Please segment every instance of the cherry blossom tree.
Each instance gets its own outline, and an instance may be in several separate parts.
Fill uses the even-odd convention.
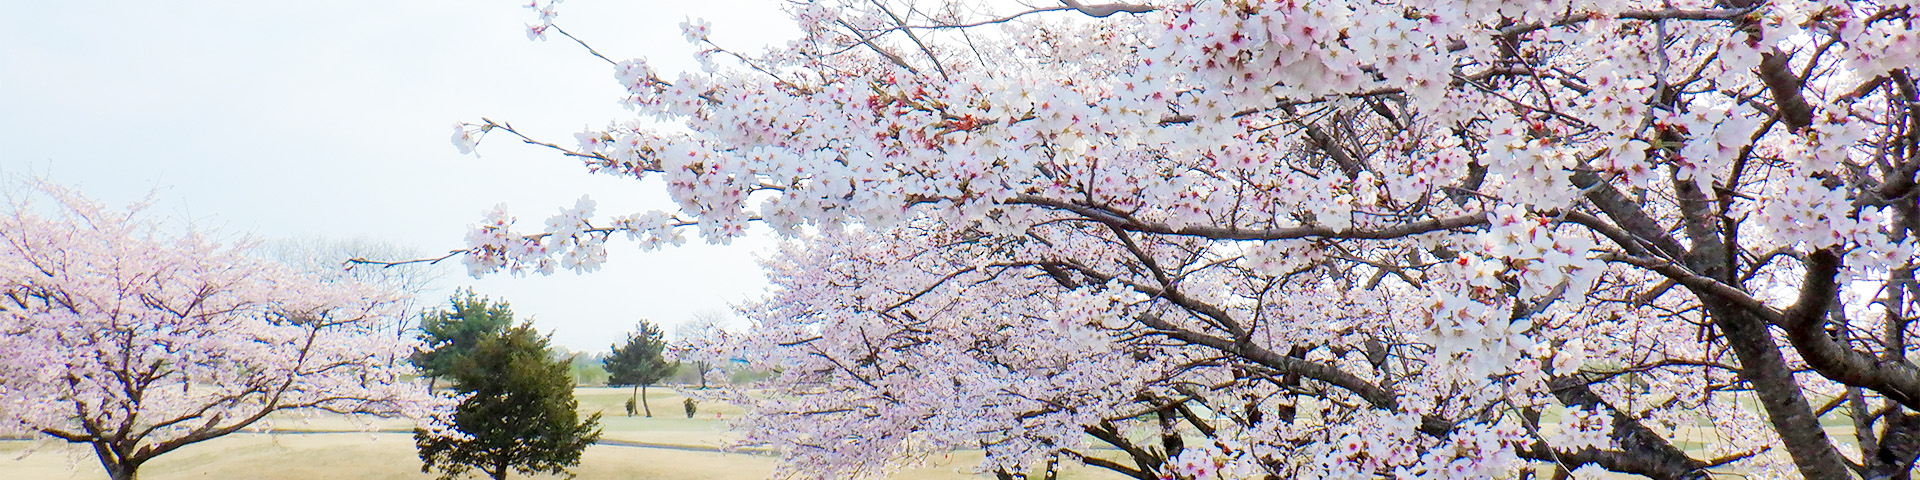
[[[587,48],[610,66],[634,115],[560,145],[494,120],[456,124],[452,141],[465,153],[491,135],[551,148],[596,172],[663,180],[678,210],[600,215],[588,197],[529,229],[500,207],[471,231],[461,255],[472,273],[594,271],[617,236],[649,249],[685,242],[688,231],[724,244],[758,221],[791,241],[766,263],[776,290],[744,311],[757,325],[709,354],[779,370],[774,396],[736,396],[754,409],[737,423],[747,441],[780,449],[788,473],[817,478],[875,474],[958,448],[985,449],[983,469],[1007,478],[1051,478],[1061,463],[1083,463],[1139,478],[1480,478],[1618,472],[1657,478],[1704,478],[1711,471],[1802,478],[1906,478],[1920,452],[1920,366],[1914,365],[1916,169],[1920,169],[1919,11],[1911,1],[1195,1],[1045,5],[819,0],[785,6],[804,36],[757,52],[722,47],[724,24],[683,23],[703,70],[673,74]],[[571,39],[552,4],[536,1],[528,37]],[[1835,437],[1821,419],[1847,424]]]
[[[693,353],[683,366],[694,379],[686,380],[686,383],[697,383],[699,389],[707,389],[710,377],[718,375],[723,379],[725,371],[719,368],[724,364],[699,353],[726,343],[731,332],[726,329],[731,320],[727,314],[716,310],[705,310],[696,312],[689,318],[676,325],[673,333],[674,338],[667,350],[678,356]]]
[[[350,259],[368,257],[395,258],[408,258],[421,256],[420,249],[370,238],[346,238],[302,237],[277,239],[264,243],[260,248],[266,257],[293,266],[296,270],[314,275],[347,277],[358,282],[380,285],[397,290],[403,297],[403,312],[419,312],[425,308],[420,303],[423,295],[436,289],[437,284],[449,273],[446,269],[423,265],[405,265],[392,268],[351,268],[359,265],[349,263]]]
[[[399,298],[394,291],[348,280],[301,274],[284,265],[249,254],[250,242],[223,242],[202,230],[172,228],[144,217],[142,204],[123,210],[107,208],[63,187],[41,183],[32,192],[14,191],[0,222],[0,353],[0,432],[49,437],[90,446],[112,479],[133,479],[144,463],[185,446],[240,431],[279,411],[316,411],[429,419],[446,404],[410,381],[406,357],[412,346],[393,335]]]

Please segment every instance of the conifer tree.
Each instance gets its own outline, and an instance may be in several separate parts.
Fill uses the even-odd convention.
[[[664,357],[666,343],[659,327],[646,320],[641,320],[625,344],[613,347],[611,354],[603,362],[610,375],[609,385],[633,385],[637,400],[647,417],[652,417],[645,395],[647,387],[671,375],[679,366],[678,362],[669,362]]]
[[[476,469],[497,480],[506,478],[511,470],[526,474],[572,475],[566,469],[577,465],[585,447],[595,442],[600,435],[598,413],[579,421],[567,361],[548,358],[548,339],[526,323],[500,333],[479,338],[470,354],[456,359],[449,374],[460,393],[467,395],[454,412],[452,429],[444,432],[415,431],[415,436],[423,473],[438,469],[444,478],[454,478]]]
[[[433,349],[413,354],[412,361],[424,375],[436,379],[449,376],[456,363],[475,349],[482,338],[500,335],[511,327],[513,314],[508,302],[493,302],[469,289],[460,289],[450,298],[448,309],[425,314],[420,323],[422,342]]]

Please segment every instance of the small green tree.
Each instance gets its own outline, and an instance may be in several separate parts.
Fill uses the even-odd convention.
[[[423,473],[438,469],[443,479],[458,477],[476,468],[496,480],[505,478],[511,470],[526,474],[551,474],[573,476],[567,469],[578,465],[583,450],[599,438],[598,413],[579,422],[568,361],[549,359],[547,338],[525,323],[499,334],[480,338],[470,355],[459,357],[448,374],[460,392],[469,395],[454,410],[452,432],[414,431]]]
[[[482,339],[501,335],[512,326],[513,314],[507,302],[492,302],[485,297],[479,296],[470,289],[459,289],[449,300],[449,309],[426,313],[420,323],[422,341],[430,350],[417,352],[410,358],[425,376],[436,379],[450,375],[456,364],[469,355]]]
[[[631,333],[625,344],[614,346],[610,354],[602,363],[610,376],[609,385],[632,385],[636,391],[635,395],[647,417],[653,417],[646,401],[646,388],[672,374],[679,366],[678,362],[667,362],[663,356],[667,345],[660,328],[648,321],[641,319],[635,332]]]

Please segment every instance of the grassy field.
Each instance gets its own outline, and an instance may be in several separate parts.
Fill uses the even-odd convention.
[[[401,420],[358,421],[340,416],[286,416],[271,418],[272,433],[242,433],[190,446],[154,460],[141,470],[144,480],[227,479],[297,480],[312,479],[431,479],[435,476],[421,473],[409,433],[412,424]],[[738,407],[714,402],[701,403],[696,419],[685,418],[681,394],[665,388],[651,389],[649,398],[655,417],[624,416],[624,403],[631,391],[623,388],[580,388],[575,392],[582,413],[602,413],[603,439],[712,451],[726,440],[725,422],[743,413]],[[776,460],[766,455],[596,444],[588,449],[575,473],[582,479],[747,479],[768,478]],[[0,480],[105,479],[105,475],[88,450],[56,443],[25,441],[0,441]],[[933,480],[991,478],[963,473],[980,460],[980,452],[960,452],[926,466],[901,472],[892,478],[903,480]],[[1704,420],[1698,427],[1681,433],[1676,443],[1684,449],[1697,450],[1703,442],[1722,442]],[[1822,419],[1837,440],[1850,443],[1849,422],[1841,412]],[[1125,478],[1104,470],[1081,468],[1067,471],[1063,478],[1081,480]],[[1542,425],[1548,432],[1556,429],[1557,412],[1547,412]]]
[[[348,479],[390,479],[427,480],[435,476],[421,473],[409,433],[305,433],[364,429],[403,430],[411,426],[403,421],[358,422],[337,416],[281,417],[273,419],[275,434],[257,433],[237,434],[186,447],[152,461],[140,471],[142,480],[229,479],[293,480]],[[629,393],[628,389],[584,388],[575,391],[583,413],[602,412],[603,438],[708,449],[720,445],[725,421],[742,413],[736,406],[701,403],[698,418],[685,419],[681,396],[665,388],[651,389],[649,398],[655,418],[625,417],[623,405]],[[603,445],[592,446],[584,453],[581,465],[573,470],[581,480],[620,479],[756,479],[769,477],[776,460],[762,455]],[[0,441],[0,480],[106,479],[90,451],[59,444],[27,441]],[[958,452],[952,457],[893,476],[902,480],[933,480],[991,478],[962,472],[980,460],[979,452]],[[1071,472],[1066,478],[1093,480],[1125,478],[1102,471],[1084,469]]]
[[[379,434],[239,434],[194,445],[156,459],[142,470],[142,480],[225,479],[318,480],[325,479],[430,479],[434,476],[421,473],[409,435],[383,433]],[[580,480],[611,479],[741,479],[768,478],[775,461],[766,456],[597,445],[586,450],[580,466],[574,470]],[[12,480],[65,479],[105,479],[105,475],[89,454],[73,459],[68,452],[42,451],[14,460],[31,442],[0,442],[0,453],[8,457],[0,462],[0,477]],[[957,470],[978,457],[962,455],[949,465],[934,465],[905,472],[895,478],[932,480],[977,478]]]

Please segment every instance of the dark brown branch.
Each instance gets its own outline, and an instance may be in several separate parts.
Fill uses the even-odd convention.
[[[1768,88],[1775,100],[1775,106],[1782,120],[1786,122],[1790,129],[1796,131],[1810,126],[1812,122],[1812,107],[1802,95],[1803,80],[1793,73],[1789,61],[1789,57],[1776,48],[1763,54],[1757,72],[1763,82]]]
[[[1164,336],[1185,342],[1208,347],[1237,356],[1282,373],[1293,374],[1339,387],[1353,393],[1377,408],[1391,410],[1397,407],[1397,396],[1392,390],[1369,382],[1364,379],[1333,366],[1282,355],[1257,345],[1243,344],[1185,329],[1152,315],[1141,315],[1135,318]]]
[[[1713,279],[1693,272],[1680,265],[1667,260],[1636,256],[1613,252],[1602,252],[1598,258],[1604,261],[1628,264],[1658,273],[1697,292],[1705,292],[1732,303],[1749,312],[1771,323],[1779,321],[1781,313],[1737,287],[1725,284]]]
[[[1809,366],[1826,378],[1848,385],[1872,390],[1911,409],[1920,410],[1920,368],[1901,358],[1882,358],[1852,349],[1827,333],[1825,327],[1826,314],[1833,307],[1840,283],[1835,279],[1842,265],[1841,257],[1831,249],[1822,249],[1809,255],[1804,263],[1806,271],[1801,292],[1794,306],[1780,316],[1778,324],[1786,330],[1789,342],[1806,360]]]
[[[1037,196],[1024,195],[1011,198],[1005,203],[1042,206],[1073,212],[1098,222],[1124,230],[1143,233],[1191,236],[1220,240],[1272,240],[1312,238],[1361,239],[1392,239],[1428,233],[1482,226],[1488,223],[1486,215],[1477,213],[1453,217],[1433,219],[1373,229],[1350,229],[1336,230],[1324,227],[1292,227],[1261,229],[1244,229],[1235,227],[1191,226],[1176,228],[1162,224],[1139,221],[1102,208]]]
[[[1568,467],[1576,467],[1589,463],[1596,464],[1611,471],[1641,475],[1656,479],[1706,479],[1706,463],[1690,457],[1659,435],[1646,427],[1630,414],[1616,409],[1591,389],[1590,385],[1604,377],[1581,373],[1548,379],[1548,389],[1562,404],[1589,409],[1606,409],[1613,412],[1610,436],[1618,442],[1621,450],[1611,451],[1588,448],[1577,451],[1555,451],[1543,443],[1530,450],[1521,450],[1522,457],[1559,463]]]

